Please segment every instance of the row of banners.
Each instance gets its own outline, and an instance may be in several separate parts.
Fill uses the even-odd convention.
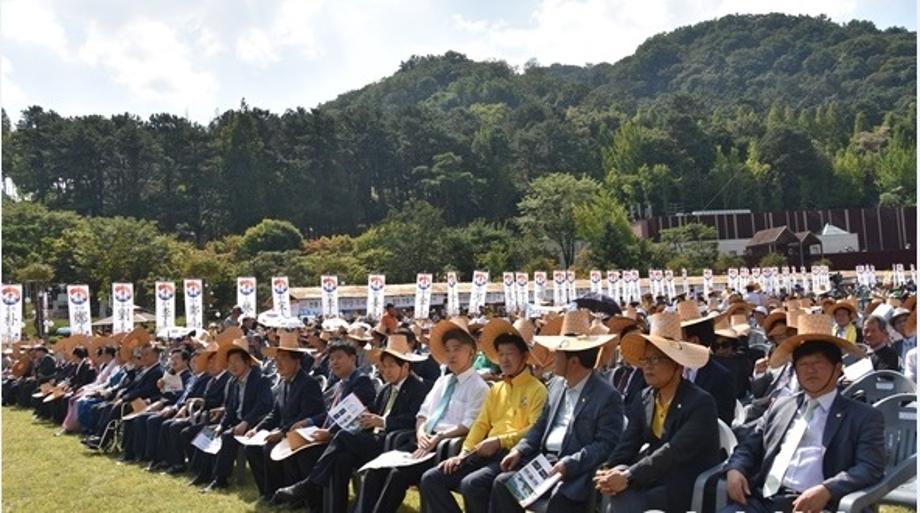
[[[829,269],[825,266],[812,266],[810,272],[803,267],[761,268],[733,268],[727,270],[727,286],[738,291],[755,282],[769,295],[788,292],[800,287],[805,293],[831,290]],[[546,300],[547,272],[533,272],[533,282],[527,272],[502,272],[504,306],[508,312],[525,313],[530,305],[540,305]],[[607,295],[622,304],[640,302],[643,291],[638,269],[605,271],[593,270],[589,273],[590,292]],[[1,287],[2,311],[0,319],[0,341],[20,341],[23,315],[22,285],[10,284]],[[112,284],[112,333],[130,332],[135,322],[134,284],[118,282]],[[87,285],[67,285],[67,294],[71,334],[92,334],[90,290]],[[176,283],[169,281],[157,281],[155,285],[156,306],[155,310],[157,331],[175,326]],[[204,328],[203,282],[199,279],[187,279],[183,282],[186,328]],[[678,294],[678,278],[672,270],[649,269],[647,291],[654,297],[666,297],[672,301]],[[552,274],[552,305],[565,306],[576,298],[575,271],[556,270]],[[380,273],[368,276],[366,311],[369,318],[378,319],[383,315],[385,305],[386,277]],[[432,297],[433,275],[420,272],[417,276],[414,307],[415,317],[420,319],[429,318]],[[238,277],[237,282],[237,304],[242,308],[244,315],[257,317],[257,280],[253,277]],[[338,277],[333,275],[321,276],[321,314],[325,317],[339,316]],[[293,317],[288,277],[272,277],[271,288],[274,311],[282,318]],[[475,316],[486,303],[486,295],[490,277],[487,271],[473,271],[467,312]],[[461,314],[458,274],[450,271],[447,275],[446,308],[449,317]],[[878,282],[875,266],[856,266],[856,278],[859,285],[873,288]],[[907,271],[902,263],[892,267],[890,278],[893,286],[898,287],[907,283]],[[702,276],[702,293],[707,296],[715,289],[713,270],[705,269]],[[691,291],[686,270],[681,270],[679,276],[681,293]],[[910,264],[910,275],[915,284],[917,279],[915,266]]]

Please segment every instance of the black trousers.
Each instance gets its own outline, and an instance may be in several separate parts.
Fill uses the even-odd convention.
[[[415,465],[390,469],[371,470],[366,473],[359,496],[359,500],[354,513],[395,513],[404,500],[407,491],[410,486],[419,485],[422,475],[435,465],[433,458]]]
[[[283,460],[283,471],[286,482],[295,483],[303,483],[306,495],[303,497],[310,509],[314,511],[322,511],[322,489],[307,480],[318,460],[325,450],[326,445],[319,445],[307,448],[300,451]]]
[[[163,421],[160,429],[152,462],[163,462],[171,466],[176,465],[184,465],[186,460],[186,452],[183,446],[184,442],[182,435],[182,430],[191,425],[191,421],[187,417],[179,418],[174,417]]]
[[[352,475],[365,463],[371,460],[382,452],[384,442],[383,435],[377,435],[370,432],[364,432],[352,433],[341,429],[335,435],[317,461],[308,477],[309,481],[321,488],[325,486],[331,486],[332,494],[332,504],[331,511],[346,511],[348,502],[348,488]]]
[[[262,446],[247,446],[245,450],[247,461],[255,480],[258,489],[261,496],[270,499],[274,493],[279,488],[293,484],[293,482],[289,482],[285,476],[283,462],[272,460],[270,456],[271,450],[278,444],[274,443],[268,443]]]
[[[198,455],[202,457],[202,465],[200,469],[199,476],[203,479],[209,479],[222,484],[226,484],[233,470],[240,446],[231,431],[229,431],[221,435],[222,440],[221,444],[221,448],[216,455],[211,455],[207,454],[202,451],[196,451]]]

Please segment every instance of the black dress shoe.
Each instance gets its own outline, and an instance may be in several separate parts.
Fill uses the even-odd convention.
[[[179,474],[185,471],[186,469],[185,465],[177,464],[178,465],[173,465],[168,467],[165,471],[167,474],[172,475]]]
[[[206,477],[199,476],[194,479],[188,483],[188,486],[199,486],[204,485],[209,483],[209,481]]]
[[[227,482],[218,480],[213,480],[215,481],[210,482],[206,487],[201,490],[201,493],[209,493],[229,488]]]
[[[306,495],[306,482],[302,481],[286,487],[279,488],[272,497],[271,503],[275,505],[302,503],[302,502]]]

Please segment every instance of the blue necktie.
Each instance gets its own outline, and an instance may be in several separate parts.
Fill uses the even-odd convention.
[[[449,382],[443,395],[430,419],[426,422],[425,429],[426,432],[431,433],[443,417],[449,404],[456,385],[458,381],[456,374],[452,374],[449,379]]]

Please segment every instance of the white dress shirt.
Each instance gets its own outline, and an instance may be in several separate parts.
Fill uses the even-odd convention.
[[[565,434],[574,414],[574,410],[583,389],[587,381],[591,374],[590,373],[574,386],[569,388],[566,384],[563,401],[559,407],[554,418],[545,442],[545,447],[547,451],[559,454]]]
[[[434,428],[435,433],[450,430],[460,425],[469,428],[475,420],[482,406],[490,386],[478,374],[472,366],[457,376],[457,381],[446,410]],[[449,372],[437,379],[432,388],[426,396],[416,418],[429,418],[433,414],[446,390],[452,373]]]
[[[837,389],[833,390],[817,398],[818,406],[814,411],[805,431],[793,455],[782,482],[785,487],[798,492],[802,492],[823,482],[825,478],[823,474],[823,459],[826,448],[823,444],[823,435],[830,408],[837,394]],[[807,402],[807,396],[792,423],[806,422],[804,415]],[[789,431],[793,431],[791,425]]]

